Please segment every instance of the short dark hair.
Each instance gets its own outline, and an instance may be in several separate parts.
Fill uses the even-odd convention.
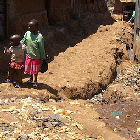
[[[10,39],[14,39],[12,38],[17,39],[21,40],[21,36],[17,34],[13,34],[15,35],[10,36]]]
[[[39,22],[37,21],[39,20],[33,19],[29,21],[32,22],[36,25],[38,25]]]

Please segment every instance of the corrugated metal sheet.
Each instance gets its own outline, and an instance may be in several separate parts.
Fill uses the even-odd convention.
[[[126,2],[124,3],[131,2],[136,2],[136,0],[119,0],[122,2]]]

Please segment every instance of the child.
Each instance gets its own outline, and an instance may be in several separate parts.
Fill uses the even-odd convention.
[[[45,57],[44,42],[43,37],[41,33],[38,30],[38,21],[34,19],[32,20],[28,23],[28,30],[25,34],[23,40],[22,38],[21,43],[26,45],[27,50],[25,62],[25,69],[24,73],[27,74],[29,74],[31,76],[29,81],[27,82],[33,82],[33,87],[37,87],[37,80],[38,72],[40,72],[41,62],[41,61],[47,57]]]
[[[25,46],[20,43],[21,38],[20,35],[12,35],[10,38],[10,43],[11,47],[9,49],[5,48],[4,53],[8,55],[11,55],[11,60],[9,69],[7,82],[13,83],[14,81],[16,82],[15,87],[15,88],[19,88],[22,83],[22,76],[24,64],[24,56]]]

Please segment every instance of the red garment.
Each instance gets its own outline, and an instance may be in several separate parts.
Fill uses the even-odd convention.
[[[38,73],[40,70],[41,64],[41,60],[39,59],[32,59],[27,56],[26,55],[25,65],[25,69],[24,73],[26,74],[30,74],[30,75],[34,74],[38,74]]]

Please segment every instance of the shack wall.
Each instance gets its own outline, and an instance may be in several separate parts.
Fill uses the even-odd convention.
[[[45,0],[7,0],[7,34],[9,35],[17,33],[18,34],[24,34],[24,33],[26,30],[26,26],[28,21],[34,18],[38,20],[41,28],[43,29],[43,28],[47,26],[48,21],[47,20],[47,13],[45,7]]]
[[[43,29],[47,28],[48,23],[54,25],[56,24],[67,23],[70,19],[80,17],[83,13],[90,12],[96,13],[97,12],[103,12],[107,10],[107,7],[105,3],[105,0],[63,0],[59,1],[61,0],[7,0],[7,32],[8,36],[15,33],[20,34],[24,34],[26,30],[26,26],[28,21],[34,18],[38,20],[40,25],[40,30],[45,30]]]
[[[66,22],[72,18],[80,17],[83,13],[90,12],[105,12],[107,10],[107,6],[105,2],[105,0],[99,0],[101,1],[97,0],[61,0],[61,2],[58,0],[49,0],[48,16],[49,22],[53,24],[58,23]]]
[[[115,0],[114,11],[116,13],[122,13],[123,11],[123,3],[119,0]]]

